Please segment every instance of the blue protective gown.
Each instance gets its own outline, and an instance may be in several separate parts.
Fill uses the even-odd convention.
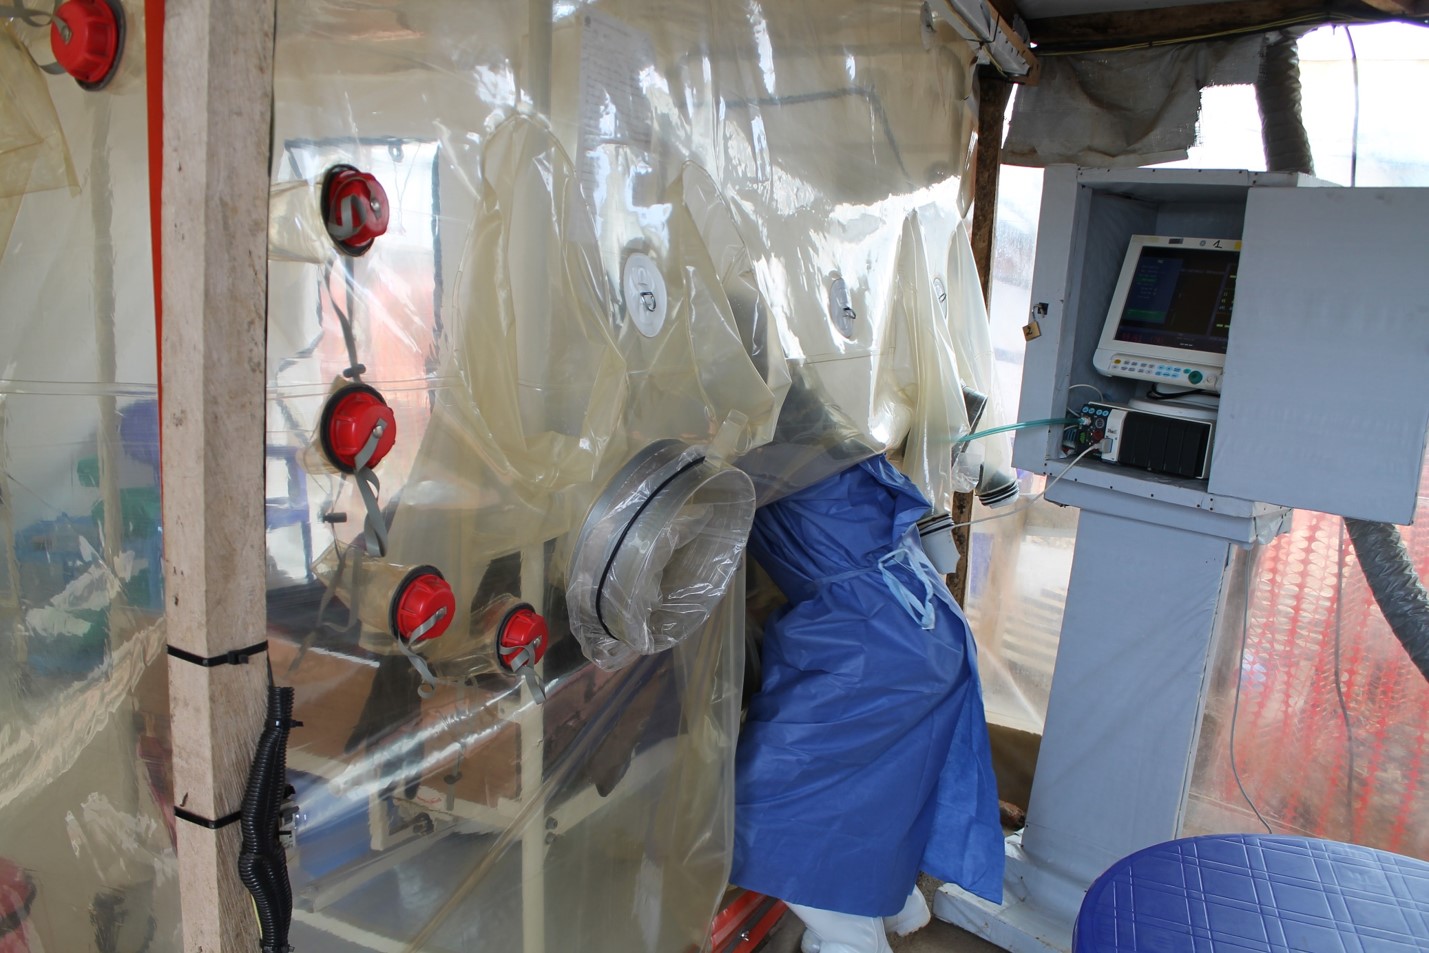
[[[1000,903],[1004,855],[997,797],[973,642],[965,618],[919,545],[914,524],[931,509],[919,490],[880,456],[758,510],[750,550],[790,600],[765,626],[763,684],[751,707],[737,750],[735,851],[731,883],[797,904],[864,916],[890,916],[901,909],[920,869]]]

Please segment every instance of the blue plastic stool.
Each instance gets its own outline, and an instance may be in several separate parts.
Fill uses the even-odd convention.
[[[1429,863],[1377,850],[1319,839],[1280,836],[1222,835],[1176,840],[1148,848],[1121,860],[1095,881],[1084,899],[1074,929],[1073,953],[1422,953],[1429,950]]]

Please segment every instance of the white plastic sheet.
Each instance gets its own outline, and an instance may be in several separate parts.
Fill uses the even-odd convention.
[[[935,497],[971,484],[951,469],[952,448],[966,431],[957,318],[934,307],[933,278],[961,295],[951,273],[972,119],[970,50],[906,3],[723,6],[702,2],[552,4],[418,2],[372,7],[331,0],[290,0],[279,5],[269,348],[270,628],[278,680],[296,687],[298,719],[289,761],[299,771],[295,943],[325,950],[378,941],[406,949],[681,951],[702,945],[729,869],[732,764],[744,640],[740,553],[751,507],[887,450]],[[394,411],[399,440],[373,472],[391,535],[381,564],[436,566],[455,591],[456,615],[445,635],[411,646],[436,679],[431,698],[418,698],[419,671],[319,552],[360,543],[363,508],[352,478],[303,464],[332,381],[354,362]],[[711,475],[664,525],[626,535],[649,544],[628,564],[582,549],[582,530],[626,463],[665,439],[710,455]],[[322,236],[314,190],[338,162],[375,174],[389,198],[390,227],[361,258],[347,259]],[[544,703],[504,662],[501,624],[520,601],[545,616]],[[581,638],[581,615],[606,575],[623,614],[617,638]],[[657,514],[652,491],[613,508],[639,522]],[[936,237],[919,210],[939,210]]]

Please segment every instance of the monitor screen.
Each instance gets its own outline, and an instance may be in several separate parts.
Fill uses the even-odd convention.
[[[1113,339],[1130,344],[1224,354],[1231,320],[1239,250],[1197,245],[1143,245],[1126,296]]]

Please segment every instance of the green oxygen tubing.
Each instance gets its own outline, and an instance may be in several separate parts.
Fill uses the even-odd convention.
[[[958,438],[955,442],[959,444],[1006,432],[1057,425],[1069,425],[1078,423],[1080,418],[1076,417],[1065,417],[1063,418],[1053,418],[1014,423],[968,434]]]

